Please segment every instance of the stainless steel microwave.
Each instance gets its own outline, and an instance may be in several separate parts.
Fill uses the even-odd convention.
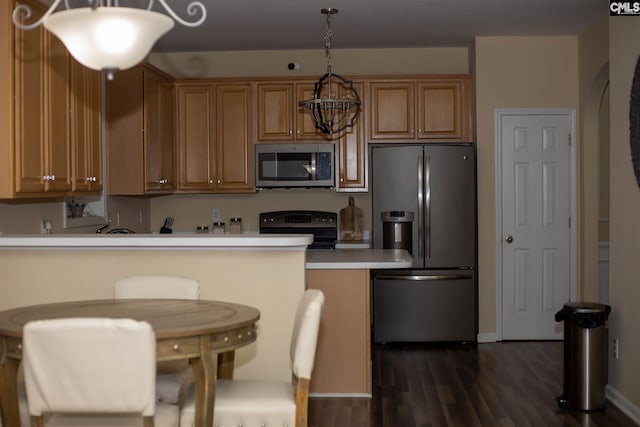
[[[279,144],[254,144],[255,156],[255,188],[333,187],[335,183],[334,158],[334,143],[281,143]]]

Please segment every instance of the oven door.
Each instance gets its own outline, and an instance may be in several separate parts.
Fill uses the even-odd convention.
[[[255,156],[256,168],[255,175],[257,188],[321,187],[334,187],[334,157],[333,144],[256,144],[255,149]]]

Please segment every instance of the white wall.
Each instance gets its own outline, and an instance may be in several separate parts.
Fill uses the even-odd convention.
[[[636,182],[631,164],[629,142],[629,109],[630,91],[634,71],[640,50],[640,45],[636,41],[640,39],[640,26],[637,19],[624,17],[610,17],[609,21],[610,125],[610,278],[610,302],[612,309],[609,325],[609,337],[620,339],[620,358],[609,362],[609,384],[637,408],[640,407],[640,370],[637,365],[640,358],[640,339],[638,339],[638,328],[640,324],[640,311],[638,305],[640,301],[640,263],[638,259],[640,252],[640,190]],[[640,420],[640,412],[636,412],[636,419]]]
[[[496,281],[495,164],[495,108],[572,108],[578,110],[578,37],[562,37],[477,37],[475,44],[475,69],[478,176],[479,268],[479,332],[489,334],[497,332],[496,317]]]

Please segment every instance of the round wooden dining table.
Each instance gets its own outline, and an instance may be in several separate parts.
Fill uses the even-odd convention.
[[[196,395],[196,427],[212,427],[216,378],[231,378],[233,374],[234,349],[253,343],[256,338],[256,323],[261,315],[257,309],[249,306],[221,301],[158,299],[126,299],[110,300],[99,300],[64,302],[22,307],[0,312],[0,411],[4,427],[20,427],[20,421],[17,386],[17,373],[22,354],[22,333],[24,325],[29,321],[49,319],[88,317],[125,318],[148,322],[153,328],[156,338],[156,361],[189,360],[193,370]],[[213,354],[218,354],[217,364],[213,358]]]

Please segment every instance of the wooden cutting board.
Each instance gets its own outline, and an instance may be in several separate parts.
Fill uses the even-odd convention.
[[[347,207],[340,210],[340,240],[362,240],[363,220],[363,212],[361,208],[356,207],[353,197],[350,195]]]

